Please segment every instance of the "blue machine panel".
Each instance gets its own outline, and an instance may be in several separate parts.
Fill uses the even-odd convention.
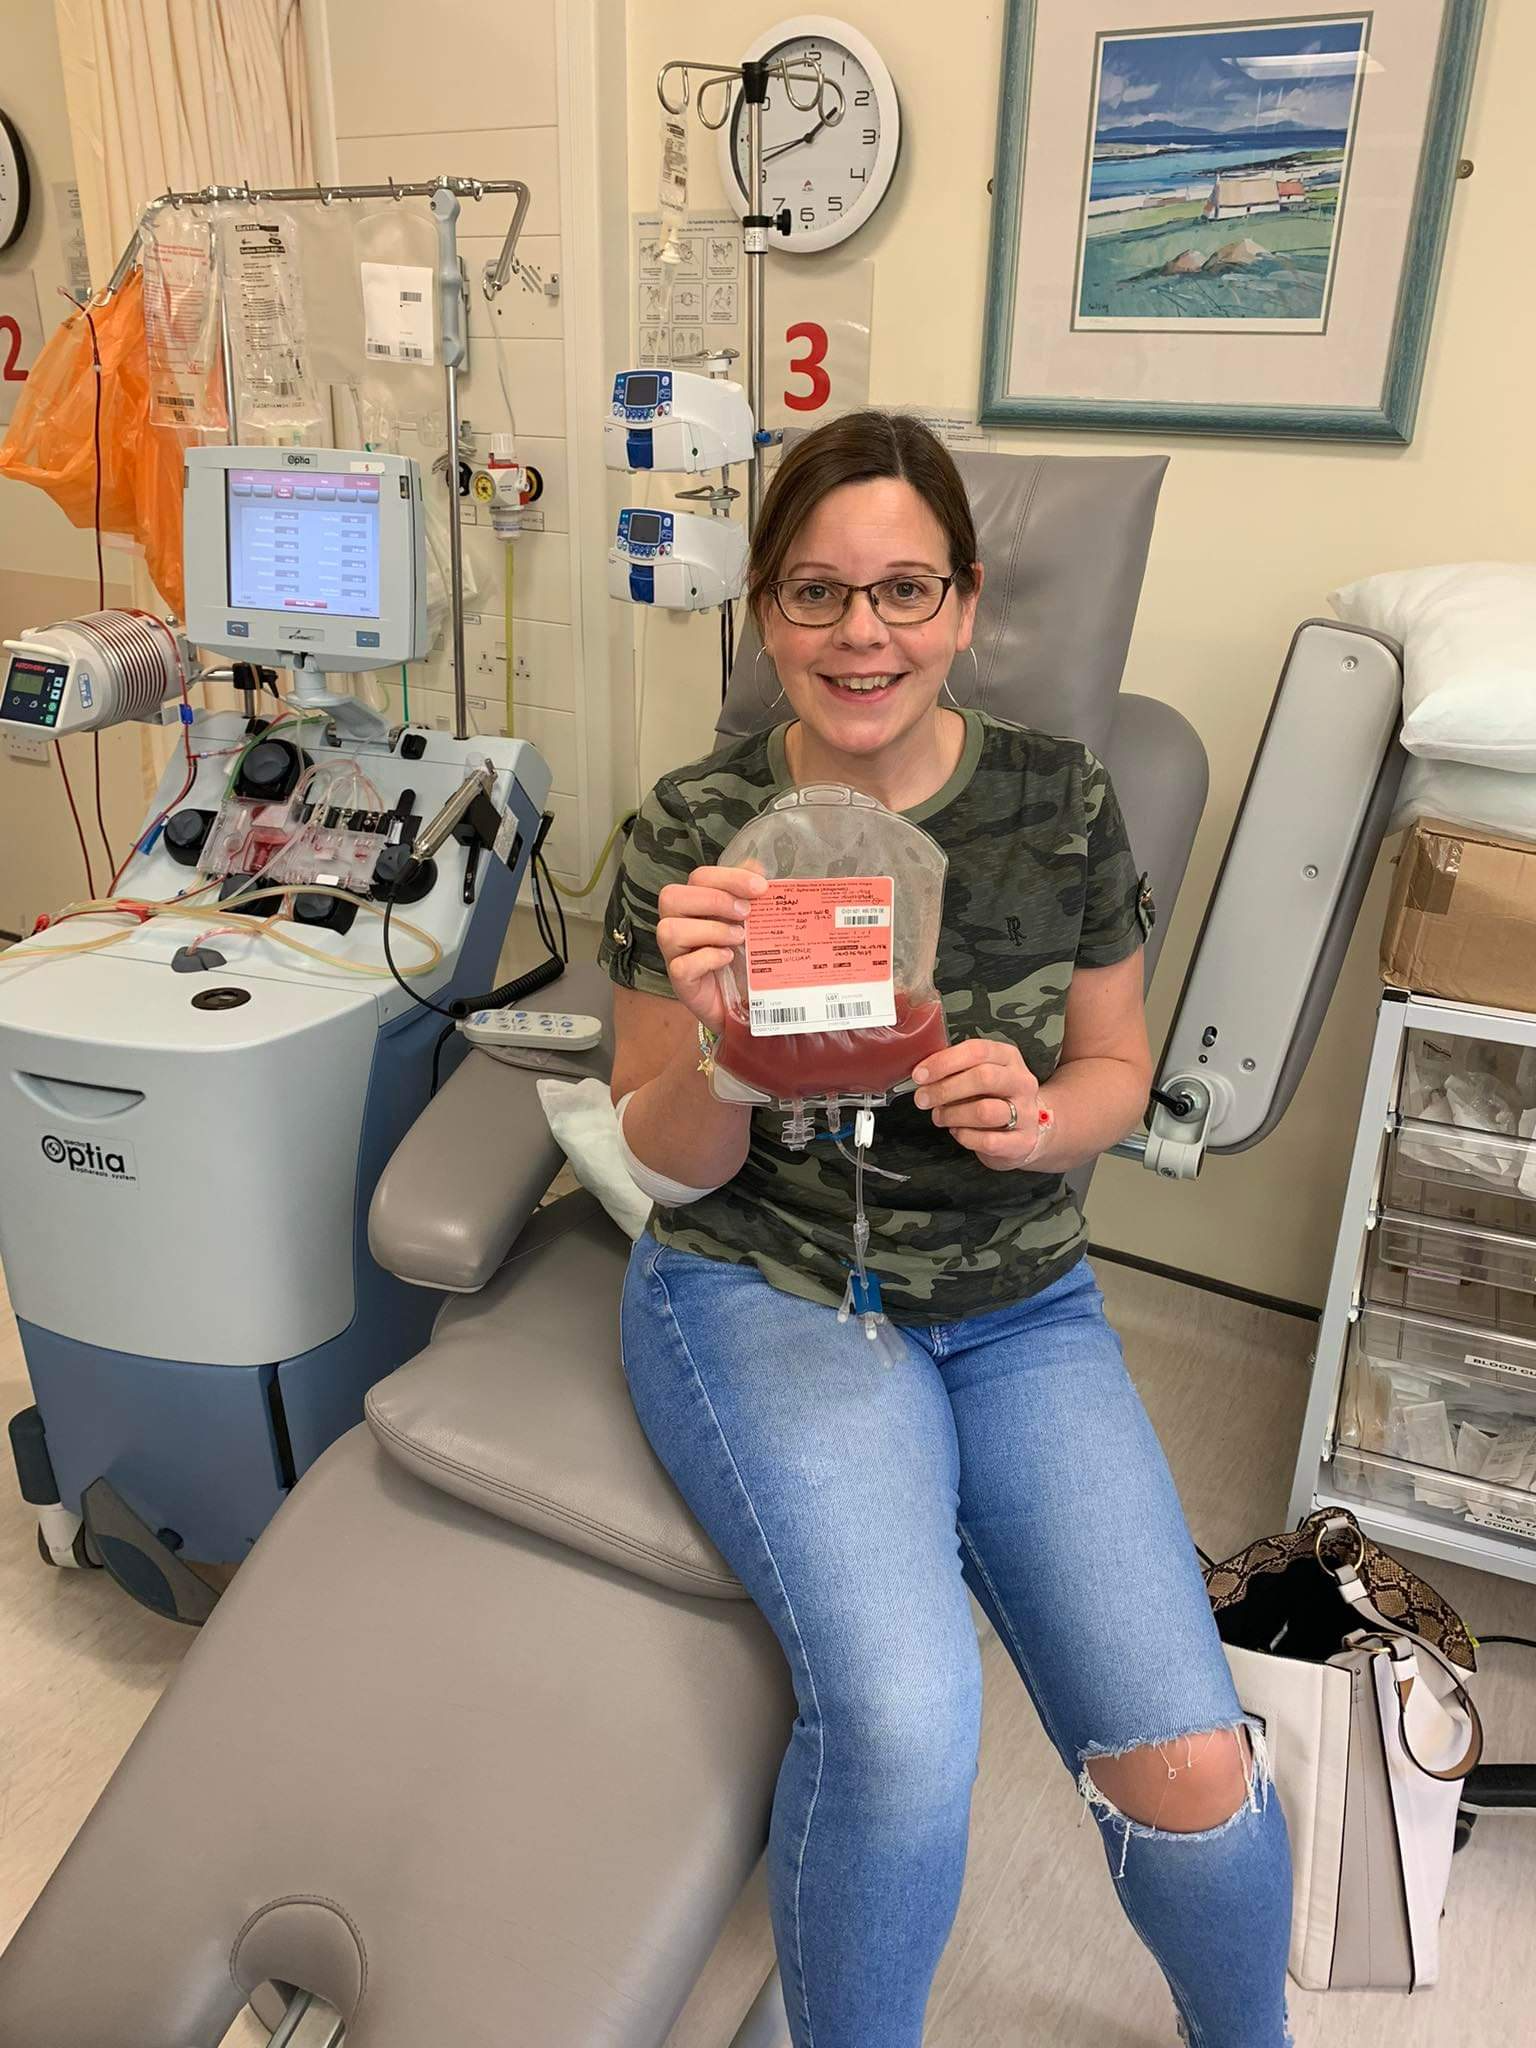
[[[673,381],[671,370],[659,369],[648,371],[623,371],[615,378],[612,406],[612,417],[647,424],[671,415],[673,396]]]
[[[675,540],[674,516],[671,512],[638,508],[626,508],[619,513],[616,538],[618,547],[632,562],[649,561],[672,554]]]

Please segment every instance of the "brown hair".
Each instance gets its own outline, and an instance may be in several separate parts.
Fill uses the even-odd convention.
[[[956,590],[967,596],[976,585],[971,565],[978,559],[977,535],[965,486],[948,450],[926,425],[911,415],[868,409],[849,413],[815,429],[786,453],[766,494],[751,546],[747,588],[748,602],[758,619],[770,586],[779,579],[793,540],[822,498],[844,484],[889,478],[907,481],[935,515],[947,541]]]

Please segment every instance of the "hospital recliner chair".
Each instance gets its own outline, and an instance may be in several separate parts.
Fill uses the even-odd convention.
[[[796,1711],[788,1668],[770,1629],[688,1511],[638,1426],[618,1360],[618,1299],[628,1243],[586,1192],[538,1206],[562,1164],[537,1103],[533,1076],[471,1051],[406,1138],[377,1188],[370,1219],[374,1256],[407,1280],[450,1292],[425,1352],[373,1388],[365,1419],[307,1471],[239,1572],[0,1963],[0,2040],[9,2048],[215,2048],[248,2000],[271,2026],[311,1993],[342,2017],[347,2048],[758,2048],[788,2041],[767,1910],[763,1857],[775,1784]],[[993,713],[1082,738],[1105,757],[1160,908],[1156,956],[1207,791],[1204,749],[1178,712],[1118,691],[1165,463],[1163,458],[959,457],[977,514],[986,579],[977,628],[978,703]],[[720,717],[726,737],[765,723],[748,631]],[[574,965],[546,996],[550,1006],[609,1015],[605,977]]]

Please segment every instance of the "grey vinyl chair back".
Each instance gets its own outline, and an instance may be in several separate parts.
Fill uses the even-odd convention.
[[[974,639],[976,666],[963,654],[951,684],[955,696],[1004,719],[1076,739],[1103,754],[1110,736],[1167,457],[1036,456],[960,451],[955,458],[971,499],[985,574]],[[769,661],[757,662],[759,640],[754,620],[745,618],[718,729],[722,740],[741,736],[783,719],[784,707],[769,705],[778,688]]]

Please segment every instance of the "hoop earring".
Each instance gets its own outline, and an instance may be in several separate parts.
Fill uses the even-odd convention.
[[[754,683],[758,699],[764,710],[770,710],[785,698],[785,693],[781,682],[778,694],[770,700],[764,696],[758,671],[758,665],[766,652],[766,648],[760,644],[755,656],[753,669]]]
[[[974,675],[973,692],[972,697],[963,704],[955,697],[949,685],[949,680],[947,674],[941,687],[941,694],[947,697],[950,704],[958,710],[969,707],[975,704],[980,694],[979,658],[972,643],[967,649],[973,661]]]

